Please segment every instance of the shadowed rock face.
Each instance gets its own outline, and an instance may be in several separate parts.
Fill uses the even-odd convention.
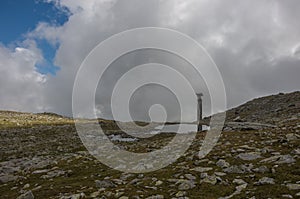
[[[199,159],[197,155],[206,132],[198,133],[195,140],[183,157],[167,167],[151,173],[137,174],[122,173],[116,170],[109,168],[98,161],[85,149],[70,119],[55,115],[8,112],[0,112],[0,121],[10,125],[2,125],[0,129],[0,192],[2,198],[105,198],[217,198],[279,198],[290,197],[297,198],[300,194],[300,141],[299,92],[289,94],[270,96],[254,100],[229,111],[227,123],[217,145],[205,158]],[[129,142],[127,136],[117,128],[114,122],[101,120],[102,125],[109,138],[118,148],[138,153],[144,153],[157,150],[164,146],[175,136],[171,133],[162,133],[146,139],[139,139]]]

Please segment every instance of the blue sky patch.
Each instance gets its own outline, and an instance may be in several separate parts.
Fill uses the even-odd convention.
[[[65,10],[58,9],[53,3],[47,3],[41,0],[2,0],[0,3],[0,43],[3,43],[5,45],[9,45],[16,41],[21,41],[25,39],[24,34],[34,30],[36,26],[39,22],[45,22],[50,24],[61,25],[65,23],[68,19],[69,13]],[[58,46],[53,46],[49,44],[44,40],[39,40],[41,41],[37,41],[38,46],[42,51],[45,59],[46,59],[45,63],[37,65],[38,71],[44,74],[50,73],[54,75],[58,69],[58,67],[53,65],[54,56]]]

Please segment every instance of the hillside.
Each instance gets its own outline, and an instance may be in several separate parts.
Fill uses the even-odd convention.
[[[253,122],[266,123],[278,125],[287,121],[295,120],[300,117],[300,92],[299,91],[286,94],[281,93],[276,95],[272,95],[255,99],[248,102],[242,105],[227,111],[227,121],[232,121],[237,120],[247,122]]]
[[[38,125],[52,125],[65,124],[69,124],[73,123],[73,122],[72,118],[68,118],[54,113],[27,113],[23,112],[7,111],[0,111],[0,130],[1,128],[18,127],[28,127]]]
[[[217,144],[205,158],[199,159],[198,154],[200,147],[207,132],[198,132],[194,141],[185,154],[174,163],[162,169],[153,172],[140,174],[124,173],[110,168],[101,163],[89,154],[79,138],[75,128],[70,119],[51,114],[38,114],[7,112],[1,112],[0,145],[0,192],[1,198],[9,198],[27,199],[40,198],[77,199],[85,198],[154,199],[182,199],[217,198],[221,199],[238,198],[260,199],[267,198],[300,198],[300,137],[299,98],[300,92],[293,93],[274,95],[256,99],[228,111],[226,126]],[[112,121],[101,120],[104,130],[108,132],[109,139],[119,148],[138,153],[144,153],[160,149],[164,146],[174,137],[174,133],[162,133],[147,139],[128,139],[118,128],[114,129],[115,125]],[[185,135],[181,135],[183,139]]]

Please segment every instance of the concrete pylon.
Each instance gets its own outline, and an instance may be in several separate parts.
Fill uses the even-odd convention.
[[[197,122],[198,124],[197,129],[198,133],[200,131],[202,131],[202,126],[201,122],[202,118],[202,98],[203,94],[202,93],[198,93],[196,94],[197,96],[198,101],[197,114]]]

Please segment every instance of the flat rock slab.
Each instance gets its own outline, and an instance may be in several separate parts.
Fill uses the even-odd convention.
[[[288,184],[286,185],[289,190],[300,190],[300,184]]]
[[[250,153],[241,153],[238,155],[236,156],[239,158],[246,161],[256,160],[257,159],[261,158],[263,157],[259,154],[261,153],[252,152]]]
[[[195,171],[202,173],[202,172],[206,172],[211,170],[214,168],[208,167],[197,167],[190,170]]]

